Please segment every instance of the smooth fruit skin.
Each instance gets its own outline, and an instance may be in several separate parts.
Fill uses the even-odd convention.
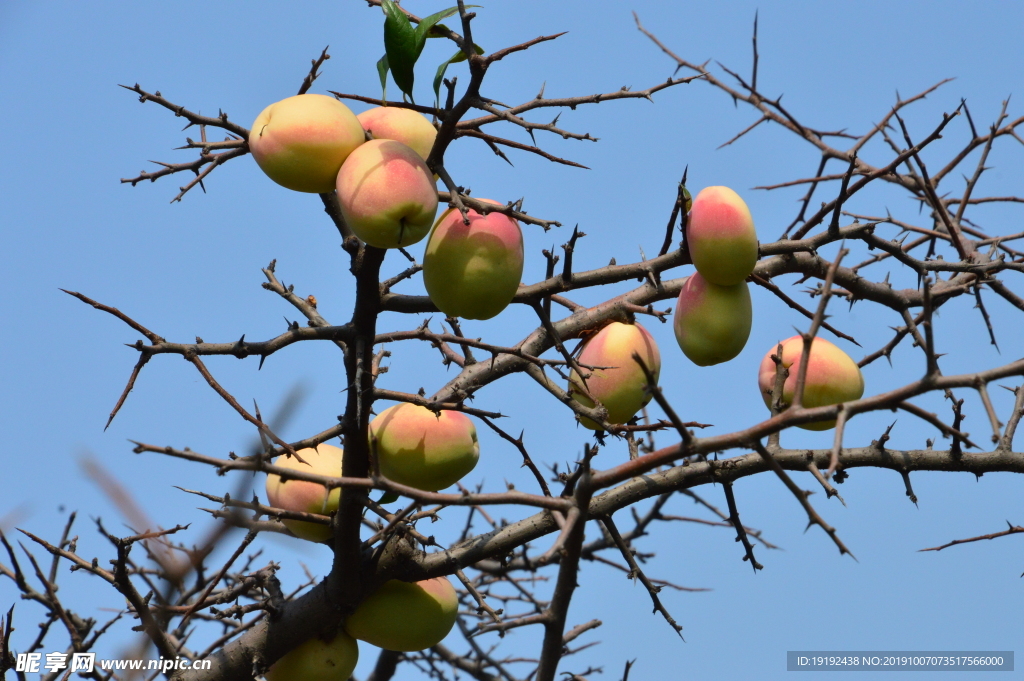
[[[746,282],[726,287],[708,283],[700,273],[694,273],[685,281],[678,297],[674,318],[674,330],[677,341],[684,354],[698,366],[710,366],[733,359],[742,351],[749,336],[752,322],[752,307],[750,294]]]
[[[708,282],[723,286],[740,284],[751,274],[758,259],[758,242],[751,214],[743,199],[732,189],[721,185],[702,189],[693,201],[686,229],[686,240],[691,258],[695,267]]]
[[[861,398],[864,391],[863,377],[857,364],[842,350],[830,342],[816,336],[812,342],[802,401],[804,407],[811,408],[853,401]],[[790,371],[783,387],[783,401],[787,404],[792,403],[802,357],[803,341],[800,336],[794,336],[782,342],[782,362]],[[759,371],[758,384],[766,406],[770,408],[776,373],[776,366],[771,357],[777,350],[777,346],[773,346],[762,360]],[[799,428],[817,431],[832,429],[835,425],[835,420],[799,424]]]
[[[265,676],[268,681],[348,681],[358,662],[358,645],[354,639],[344,631],[341,631],[328,643],[315,636],[287,653],[271,666]]]
[[[449,487],[471,471],[479,461],[479,447],[475,426],[466,415],[456,411],[444,410],[437,414],[425,407],[408,403],[402,403],[389,408],[375,417],[369,425],[372,448],[376,456],[382,474],[395,482],[428,491],[436,491]]]
[[[325,487],[316,483],[293,479],[282,481],[279,475],[273,474],[267,476],[266,488],[269,505],[287,510],[329,515],[338,509],[341,488],[335,488],[328,494]],[[321,444],[314,448],[301,449],[296,452],[307,464],[300,463],[295,457],[280,456],[273,462],[276,466],[305,472],[337,477],[341,475],[343,450],[331,445]],[[329,526],[303,521],[286,519],[282,521],[290,531],[298,537],[312,541],[325,541],[331,537]]]
[[[445,638],[454,625],[458,612],[458,598],[455,590],[446,576],[413,583],[390,579],[361,603],[345,623],[346,631],[355,638],[387,650],[406,652],[419,651],[435,645]]]
[[[638,354],[657,380],[660,374],[661,360],[658,348],[653,338],[647,330],[639,324],[628,324],[612,322],[586,341],[578,360],[580,365],[611,367],[606,369],[583,370],[591,373],[585,384],[590,393],[602,403],[608,412],[607,421],[612,424],[625,424],[645,405],[650,401],[651,397],[644,389],[647,383],[645,375],[639,364],[633,358],[633,353]],[[588,407],[596,406],[574,384],[582,386],[583,382],[574,371],[570,376],[569,392],[577,402]],[[589,429],[600,430],[599,424],[587,418],[581,418],[580,422]]]
[[[336,181],[337,194],[343,216],[355,235],[368,244],[380,248],[394,248],[412,245],[426,236],[433,222],[438,203],[436,187],[431,174],[423,160],[414,150],[397,140],[369,140],[353,152],[342,166]]]
[[[371,133],[374,139],[390,139],[404,143],[415,151],[424,161],[428,157],[436,138],[436,129],[425,116],[412,110],[393,106],[384,106],[370,109],[361,113],[357,117],[365,131]]]
[[[433,303],[448,316],[479,320],[491,319],[507,307],[517,292],[523,271],[524,257],[523,237],[518,222],[496,211],[483,216],[473,210],[468,211],[469,225],[464,224],[461,213],[456,209],[449,209],[439,219],[431,232],[425,252],[423,266],[423,280],[428,294]],[[484,200],[500,206],[496,201]]]
[[[275,182],[287,188],[300,192],[321,193],[333,191],[338,171],[351,152],[364,143],[365,134],[355,114],[335,98],[317,94],[304,94],[287,98],[265,108],[253,123],[248,141],[251,153],[262,170]]]

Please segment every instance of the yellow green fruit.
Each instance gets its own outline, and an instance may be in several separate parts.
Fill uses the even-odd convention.
[[[316,94],[304,94],[287,98],[265,108],[253,122],[248,142],[251,153],[262,170],[275,182],[287,188],[300,192],[321,193],[332,191],[340,168],[351,152],[364,143],[365,135],[357,118],[346,106],[332,97]]]
[[[647,381],[641,366],[632,358],[634,354],[639,355],[653,375],[656,381],[660,374],[661,362],[659,350],[653,338],[647,330],[639,324],[628,324],[612,322],[585,341],[577,361],[585,371],[590,373],[584,384],[590,394],[602,403],[608,412],[607,421],[612,424],[625,424],[652,398],[645,388]],[[570,376],[569,391],[575,401],[590,408],[596,405],[581,390],[584,383],[574,371]],[[582,418],[581,423],[587,428],[598,430],[601,426],[590,419]],[[587,366],[610,368],[589,370]]]
[[[425,407],[408,403],[403,403],[391,407],[377,415],[370,423],[371,446],[376,456],[382,474],[393,481],[427,491],[437,491],[451,486],[474,468],[479,458],[479,448],[475,426],[464,413],[443,409],[438,415]]]
[[[454,588],[445,576],[413,583],[391,580],[385,583],[361,603],[345,623],[346,631],[353,637],[384,649],[405,652],[419,651],[437,644],[451,631],[458,615],[458,598]]]
[[[810,408],[842,403],[860,399],[864,392],[864,381],[859,367],[847,354],[829,341],[817,337],[812,340],[802,400],[803,407]],[[803,342],[801,336],[794,336],[782,342],[782,362],[790,371],[783,387],[783,402],[787,405],[792,403],[802,358]],[[765,403],[770,409],[776,374],[776,366],[770,355],[777,353],[777,345],[772,347],[762,360],[759,370],[758,385]],[[835,419],[801,424],[801,428],[818,431],[835,427]]]
[[[326,642],[315,636],[287,653],[271,666],[265,676],[268,681],[348,681],[358,662],[358,645],[354,639],[342,630],[331,641]]]
[[[708,366],[724,362],[734,358],[742,351],[748,338],[752,322],[752,305],[747,283],[743,282],[733,286],[720,286],[708,283],[699,272],[687,278],[683,285],[678,298],[674,317],[674,331],[678,344],[686,356],[698,366]]]
[[[439,219],[431,232],[425,252],[423,266],[423,280],[428,294],[433,303],[448,316],[479,320],[492,319],[508,306],[518,290],[523,270],[524,256],[523,236],[517,222],[501,213],[494,212],[482,215],[473,210],[468,211],[469,225],[465,224],[461,212],[450,208]],[[500,205],[493,201],[484,201]]]
[[[337,510],[340,498],[340,488],[334,488],[328,495],[326,487],[317,483],[292,479],[283,481],[278,474],[269,474],[266,483],[267,498],[271,506],[291,511],[329,515]],[[321,444],[314,448],[299,449],[297,453],[306,463],[301,463],[296,457],[280,456],[273,462],[276,466],[298,471],[336,477],[341,476],[343,450],[331,445]],[[312,541],[325,541],[331,537],[330,526],[304,521],[286,519],[282,521],[290,531],[298,537]]]

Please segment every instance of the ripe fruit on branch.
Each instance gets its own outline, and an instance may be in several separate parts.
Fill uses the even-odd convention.
[[[375,453],[382,475],[396,482],[427,491],[436,491],[454,484],[474,468],[479,458],[479,448],[475,426],[464,413],[443,409],[438,415],[425,407],[408,403],[402,403],[389,408],[376,416],[370,424],[371,447]]]
[[[428,157],[436,137],[436,129],[425,116],[412,110],[393,106],[382,106],[373,108],[358,114],[357,118],[365,131],[371,133],[374,139],[389,139],[399,141],[413,149],[424,161]]]
[[[802,401],[803,408],[811,408],[853,401],[861,398],[864,391],[863,377],[857,364],[842,350],[830,342],[815,336],[811,346]],[[792,402],[797,381],[803,352],[803,340],[801,336],[794,336],[782,342],[782,363],[790,371],[783,387],[783,403],[788,406]],[[775,345],[763,358],[759,371],[758,384],[766,405],[770,410],[777,366],[770,356],[778,351]],[[835,427],[835,419],[802,424],[798,427],[818,431]]]
[[[339,631],[331,641],[326,642],[316,637],[309,639],[283,656],[271,666],[265,676],[268,681],[347,681],[356,667],[358,660],[358,645],[354,639],[344,631]]]
[[[523,271],[524,255],[523,237],[517,221],[495,211],[483,216],[472,209],[468,213],[469,225],[464,224],[462,214],[456,209],[449,209],[439,218],[430,235],[424,256],[423,269],[424,284],[431,301],[448,316],[480,320],[493,318],[508,306],[518,289]],[[484,200],[500,206],[496,201]]]
[[[385,583],[359,605],[345,623],[346,631],[355,638],[384,649],[403,652],[419,651],[437,644],[451,631],[458,613],[458,598],[454,588],[445,576],[413,583],[391,580]]]
[[[437,195],[435,183],[422,158],[411,148],[395,140],[372,140],[363,144],[350,155],[337,175],[336,189],[342,214],[355,235],[368,244],[380,248],[394,248],[412,245],[424,238],[432,225],[437,208]]]
[[[278,474],[269,474],[265,483],[269,505],[291,511],[329,515],[338,509],[341,488],[335,488],[328,493],[326,487],[317,483],[293,479],[283,481]],[[314,448],[301,449],[296,452],[307,464],[301,463],[296,457],[280,456],[273,463],[280,467],[303,472],[337,477],[341,475],[343,452],[341,448],[326,444],[321,444]],[[286,519],[282,521],[290,531],[298,537],[312,541],[325,541],[331,537],[330,526],[304,521]]]
[[[707,282],[699,272],[687,278],[680,292],[675,310],[674,323],[675,336],[680,347],[689,359],[699,366],[709,366],[730,360],[741,352],[748,338],[752,321],[752,305],[747,283],[743,282],[733,286],[720,286]]]
[[[253,156],[262,170],[273,180],[284,187],[301,192],[320,193],[333,191],[339,169],[352,151],[364,143],[365,134],[356,116],[343,104],[332,97],[316,94],[304,94],[287,98],[265,108],[253,123],[248,142]]]
[[[612,424],[625,424],[645,405],[650,401],[651,396],[645,389],[647,382],[644,372],[632,356],[637,353],[652,373],[656,382],[660,373],[661,363],[659,350],[653,338],[647,330],[639,324],[628,324],[612,322],[584,342],[583,350],[577,359],[583,371],[591,373],[584,383],[574,370],[570,377],[569,392],[576,401],[589,408],[596,405],[583,391],[583,387],[608,410],[607,421]],[[595,430],[600,429],[600,425],[588,418],[581,418],[580,422],[586,427]],[[609,368],[587,369],[588,366]]]
[[[758,257],[758,243],[752,217],[747,206],[737,193],[728,187],[716,186],[702,189],[693,201],[686,229],[686,241],[693,264],[707,282],[723,286],[735,285],[744,281],[752,272]]]

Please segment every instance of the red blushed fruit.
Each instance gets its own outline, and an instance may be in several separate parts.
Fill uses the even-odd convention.
[[[653,374],[656,382],[660,374],[661,362],[659,350],[653,338],[647,330],[639,324],[628,324],[612,322],[585,341],[578,360],[584,371],[591,373],[585,382],[574,372],[570,376],[569,392],[576,401],[589,408],[596,405],[583,392],[584,385],[591,395],[601,402],[608,411],[607,421],[612,424],[625,424],[652,398],[645,388],[647,381],[645,375],[639,364],[633,359],[633,354],[638,354]],[[586,427],[596,431],[601,426],[590,419],[581,418],[580,422]],[[587,366],[607,368],[588,370]]]
[[[803,407],[810,408],[842,403],[860,399],[865,391],[863,377],[857,364],[844,352],[829,341],[816,337],[812,342],[802,401]],[[789,374],[783,386],[783,401],[787,406],[792,402],[802,359],[803,341],[800,336],[794,336],[782,342],[782,364],[789,369]],[[776,374],[776,366],[770,355],[777,353],[777,346],[773,346],[762,360],[759,371],[758,383],[764,402],[770,409]],[[800,428],[818,431],[835,427],[835,420],[799,424]]]
[[[374,107],[361,113],[357,117],[362,126],[375,139],[389,139],[398,141],[410,147],[425,161],[436,139],[436,129],[425,116],[409,109],[392,106]]]
[[[758,243],[752,217],[747,206],[737,193],[728,187],[717,186],[703,189],[694,199],[686,227],[686,241],[693,264],[707,282],[723,286],[729,286],[741,283],[751,274],[758,258]]]
[[[344,219],[356,236],[368,244],[380,248],[395,248],[411,245],[423,239],[431,228],[437,208],[437,191],[430,172],[422,159],[414,150],[398,141],[385,139],[366,142],[352,153],[342,166],[336,180],[337,195]]]
[[[524,263],[524,249],[522,233],[517,222],[500,213],[492,212],[484,216],[471,209],[468,213],[469,225],[465,224],[460,211],[451,208],[441,216],[430,235],[424,257],[423,268],[424,285],[432,302],[448,316],[479,320],[494,318],[511,302],[519,287]],[[493,201],[484,201],[500,205]]]
[[[387,650],[410,652],[421,650],[435,645],[445,638],[452,628],[458,615],[458,598],[455,590],[446,576],[414,583],[390,580],[363,601],[345,623],[346,631],[355,638]]]
[[[471,471],[479,460],[479,448],[475,426],[467,416],[459,412],[443,409],[438,415],[423,406],[404,403],[386,409],[372,420],[369,427],[372,448],[377,458],[381,473],[387,478],[399,483],[427,491],[436,491],[451,486]]]
[[[324,486],[313,482],[292,479],[283,481],[278,474],[269,474],[266,483],[267,498],[271,506],[291,511],[329,515],[338,509],[341,488],[334,488],[329,494]],[[321,443],[315,448],[300,449],[297,453],[307,463],[302,463],[295,457],[280,456],[273,462],[277,466],[298,471],[336,477],[341,475],[343,452],[341,448]],[[298,537],[312,541],[325,541],[331,537],[330,526],[306,521],[286,519],[282,522]]]

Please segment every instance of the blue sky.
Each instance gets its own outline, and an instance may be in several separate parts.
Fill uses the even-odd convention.
[[[168,204],[183,181],[171,178],[133,188],[118,182],[157,161],[187,161],[180,119],[116,86],[136,83],[207,115],[222,110],[246,127],[267,104],[295,93],[311,59],[327,44],[332,56],[314,90],[379,94],[375,63],[382,53],[381,14],[359,2],[231,3],[0,3],[0,85],[6,124],[0,168],[0,250],[4,255],[6,291],[0,298],[0,430],[5,434],[0,515],[37,534],[55,539],[68,511],[79,510],[80,552],[104,561],[113,553],[93,532],[90,516],[118,529],[119,513],[81,473],[79,459],[92,455],[133,490],[157,524],[206,526],[196,502],[173,485],[223,493],[233,485],[193,465],[131,452],[129,439],[196,449],[217,456],[249,447],[253,434],[184,361],[170,356],[153,359],[112,427],[102,428],[135,360],[136,332],[58,291],[72,289],[121,309],[170,340],[262,339],[278,334],[293,310],[261,288],[261,268],[276,257],[280,278],[317,297],[327,320],[347,321],[353,296],[347,260],[317,198],[277,188],[248,156],[228,164],[179,204]],[[644,588],[597,564],[585,564],[569,624],[600,618],[605,625],[580,640],[604,643],[564,663],[568,671],[602,665],[605,679],[618,679],[625,659],[639,659],[630,678],[782,678],[787,650],[1008,650],[1020,642],[1024,557],[1019,536],[923,555],[918,549],[1024,522],[1019,477],[915,474],[918,507],[909,502],[896,473],[858,469],[841,488],[847,507],[816,493],[811,499],[859,559],[842,558],[820,530],[803,531],[803,512],[777,479],[761,476],[735,485],[743,520],[786,550],[757,552],[766,569],[754,575],[729,531],[690,524],[662,524],[637,547],[658,554],[645,565],[649,575],[713,592],[662,594],[687,637],[683,644],[651,610]],[[888,110],[898,92],[907,97],[947,77],[956,78],[906,115],[918,139],[965,98],[979,127],[990,124],[1005,98],[1022,93],[1020,37],[1024,8],[1017,3],[831,2],[752,3],[542,2],[493,2],[478,10],[473,38],[488,51],[561,30],[569,34],[494,65],[483,93],[508,104],[529,100],[545,82],[549,98],[648,87],[671,75],[674,65],[635,29],[631,10],[675,52],[693,61],[715,60],[749,75],[751,21],[759,9],[760,86],[810,126],[863,132]],[[725,183],[741,192],[751,207],[762,241],[776,239],[795,214],[800,188],[767,193],[751,188],[813,174],[818,156],[783,131],[763,128],[724,150],[716,148],[757,117],[704,84],[692,83],[641,101],[609,102],[564,113],[559,123],[601,139],[597,144],[537,136],[544,148],[591,167],[571,169],[513,152],[511,168],[474,139],[456,142],[447,159],[454,178],[482,197],[525,200],[527,211],[587,231],[574,259],[581,270],[657,252],[682,168],[688,164],[692,189]],[[728,364],[698,370],[677,352],[670,325],[646,323],[663,349],[662,385],[682,416],[731,431],[765,417],[754,374],[763,353],[805,321],[756,289],[754,330],[745,352]],[[301,409],[281,435],[295,440],[331,425],[343,408],[341,359],[333,345],[307,343],[275,355],[257,372],[257,360],[211,359],[207,365],[241,401],[272,412],[295,385],[305,391]],[[533,457],[548,464],[575,459],[589,436],[528,380],[515,378],[480,393],[476,405],[508,414],[506,430],[523,430]],[[944,306],[935,330],[946,373],[976,371],[1019,358],[1024,327],[1019,312],[989,296],[1002,354],[990,348],[972,299]],[[449,377],[427,348],[396,346],[384,387],[432,393]],[[862,415],[848,429],[847,442],[865,446],[896,418],[890,447],[919,448],[936,433],[903,414]],[[473,475],[493,491],[509,483],[532,490],[512,447],[482,432],[482,462]],[[1024,148],[1006,140],[996,146],[979,190],[988,195],[1021,194]],[[833,321],[872,351],[886,341],[896,313],[860,304],[848,311],[837,305]],[[294,584],[302,560],[318,575],[330,568],[327,549],[269,537],[261,545]],[[864,372],[869,394],[914,380],[923,368],[920,352],[904,344],[890,366],[877,362]],[[467,334],[511,344],[534,327],[531,310],[515,305],[493,321],[467,324]],[[926,224],[908,198],[882,188],[859,197],[850,209]],[[65,575],[62,596],[89,615],[121,602],[81,574]],[[528,282],[543,277],[542,249],[565,242],[569,234],[525,226]],[[1021,209],[991,207],[975,214],[994,235],[1020,231]],[[428,101],[433,67],[453,50],[431,40],[418,73],[418,101]],[[969,137],[961,118],[924,158],[936,166]],[[16,645],[26,646],[39,612],[18,604]],[[987,425],[979,401],[966,394],[967,430],[985,435]],[[832,434],[800,432],[783,440],[789,446],[826,446]],[[505,637],[506,649],[532,653],[535,636],[525,631]],[[421,320],[386,315],[379,328],[413,329]],[[112,657],[130,640],[126,626],[106,643]],[[666,510],[679,516],[702,513],[681,497]],[[592,304],[625,290],[611,287],[577,297]],[[408,9],[423,15],[447,5],[409,0]],[[625,449],[609,447],[596,465],[615,465]],[[0,581],[0,608],[17,600],[9,582]],[[366,645],[358,675],[365,678],[375,656]],[[1008,392],[994,390],[997,408],[1008,413]],[[724,506],[720,489],[702,489],[709,501]],[[941,399],[927,398],[919,403],[945,415]],[[887,150],[872,146],[865,156],[882,163]],[[390,256],[384,270],[397,272],[403,263]],[[1010,117],[1020,116],[1020,99],[1010,99]],[[791,277],[778,283],[802,298]],[[914,283],[894,267],[893,282]],[[962,190],[960,178],[950,177],[948,191]],[[399,290],[422,292],[418,279]],[[845,343],[855,360],[866,352]]]

